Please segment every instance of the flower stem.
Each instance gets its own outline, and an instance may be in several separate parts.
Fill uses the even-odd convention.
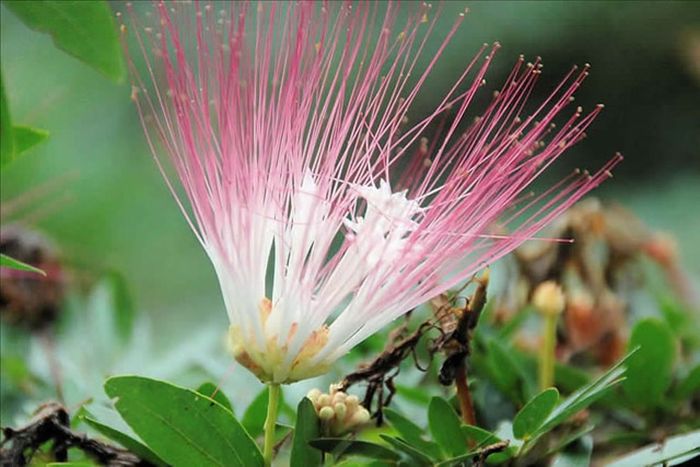
[[[270,383],[268,387],[269,392],[267,414],[264,426],[264,449],[263,451],[264,463],[266,467],[270,467],[272,463],[275,429],[279,402],[280,390],[280,384]]]
[[[541,390],[554,386],[555,349],[556,343],[556,331],[558,315],[555,314],[543,315],[544,321],[544,326],[539,358],[539,385]]]

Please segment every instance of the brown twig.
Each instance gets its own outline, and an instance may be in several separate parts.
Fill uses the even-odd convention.
[[[102,465],[113,467],[137,466],[144,467],[153,465],[124,449],[107,444],[89,437],[82,433],[78,433],[70,429],[68,413],[62,405],[55,402],[49,402],[41,407],[31,422],[24,427],[16,430],[8,427],[3,428],[3,439],[0,445],[0,467],[25,466],[29,464],[33,456],[44,444],[52,442],[51,450],[53,458],[57,461],[66,461],[68,449],[76,448],[81,450],[93,458]]]

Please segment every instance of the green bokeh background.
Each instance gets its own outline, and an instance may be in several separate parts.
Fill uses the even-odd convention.
[[[68,198],[51,207],[34,224],[58,244],[76,282],[97,277],[103,269],[117,269],[128,278],[139,308],[155,318],[158,339],[171,341],[177,336],[186,336],[193,325],[208,319],[227,324],[214,272],[165,187],[147,149],[128,84],[115,85],[90,68],[53,47],[49,36],[29,30],[4,7],[0,7],[2,70],[14,122],[48,129],[51,138],[2,172],[1,200],[6,201],[53,180],[61,185],[48,200]],[[540,90],[546,90],[575,63],[592,62],[593,70],[577,100],[586,107],[602,101],[608,106],[582,143],[559,165],[562,172],[577,166],[596,167],[618,150],[627,156],[613,179],[597,192],[602,197],[623,202],[653,227],[672,232],[679,239],[685,265],[696,277],[700,274],[700,102],[700,2],[446,2],[440,25],[443,32],[466,5],[472,9],[429,84],[421,94],[414,110],[417,116],[427,111],[483,42],[501,41],[503,47],[489,77],[497,82],[507,72],[519,53],[544,57],[545,68]],[[114,2],[115,10],[124,5]]]

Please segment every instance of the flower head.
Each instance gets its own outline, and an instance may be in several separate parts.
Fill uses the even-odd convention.
[[[522,196],[528,185],[569,147],[579,141],[600,108],[584,115],[579,107],[554,124],[557,117],[569,104],[588,71],[572,69],[547,100],[528,110],[524,105],[540,73],[539,59],[530,64],[520,57],[509,75],[476,119],[471,104],[500,45],[483,46],[429,116],[407,125],[409,108],[423,88],[429,74],[464,17],[458,16],[436,50],[427,51],[425,38],[435,33],[437,16],[427,4],[416,6],[407,19],[399,21],[398,3],[345,2],[171,3],[156,1],[145,17],[131,10],[131,26],[148,70],[141,76],[132,60],[134,95],[156,160],[218,276],[230,322],[230,345],[236,359],[265,382],[290,382],[320,374],[358,343],[404,313],[474,274],[478,269],[511,251],[605,178],[617,158],[596,174],[576,173],[540,195]],[[418,58],[430,54],[427,67],[418,68]],[[431,127],[439,128],[427,139]]]

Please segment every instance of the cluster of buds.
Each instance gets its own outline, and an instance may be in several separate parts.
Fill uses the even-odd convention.
[[[318,389],[313,389],[307,394],[307,398],[312,402],[324,429],[327,434],[335,436],[341,435],[356,429],[367,423],[370,418],[369,411],[361,405],[357,396],[348,394],[331,385],[329,389],[329,393],[323,393]]]

